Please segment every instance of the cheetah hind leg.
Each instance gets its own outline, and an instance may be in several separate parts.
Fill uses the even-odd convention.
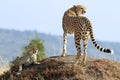
[[[67,39],[67,34],[68,33],[64,32],[63,37],[64,41],[63,39],[63,51],[61,55],[61,57],[67,56],[66,55],[66,51]]]
[[[82,53],[80,52],[78,52],[76,58],[75,65],[79,65],[81,62],[82,57]]]
[[[83,40],[84,42],[84,46],[83,44],[84,48],[84,52],[83,57],[82,65],[86,65],[87,52],[88,40],[89,39],[85,39]]]
[[[75,65],[78,65],[80,62],[80,60],[82,56],[81,46],[80,42],[81,38],[77,38],[75,35],[75,43],[77,50],[77,54],[76,58]]]

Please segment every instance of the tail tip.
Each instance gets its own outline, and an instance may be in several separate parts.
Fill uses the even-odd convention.
[[[112,54],[110,55],[114,54],[114,52],[112,49],[110,53]]]

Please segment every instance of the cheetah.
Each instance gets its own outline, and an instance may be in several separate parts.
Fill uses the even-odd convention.
[[[79,60],[82,55],[81,47],[79,46],[81,46],[80,41],[83,40],[84,51],[82,63],[85,64],[86,64],[86,62],[87,52],[86,52],[88,44],[88,39],[90,35],[91,41],[92,39],[93,44],[98,50],[103,52],[110,53],[112,54],[113,52],[114,51],[109,49],[103,48],[97,44],[97,43],[94,37],[93,32],[92,25],[88,18],[84,16],[83,17],[84,12],[86,12],[84,9],[80,8],[82,10],[79,10],[81,14],[76,15],[78,14],[75,15],[77,16],[73,15],[75,16],[70,16],[68,15],[68,11],[65,12],[63,18],[62,25],[64,34],[63,32],[63,50],[61,55],[62,57],[66,56],[66,51],[67,37],[67,33],[72,34],[74,34],[75,45],[77,50],[77,54],[75,64],[78,64],[79,62]],[[68,9],[68,10],[72,10],[70,9],[72,8]],[[77,13],[76,11],[75,13]]]
[[[38,50],[35,46],[31,45],[29,45],[26,47],[26,51],[27,53],[26,54],[20,57],[18,57],[14,60],[16,61],[13,61],[14,66],[15,65],[18,65],[19,68],[18,73],[21,71],[22,71],[23,64],[24,66],[28,66],[32,64],[39,64],[37,61],[37,56]]]

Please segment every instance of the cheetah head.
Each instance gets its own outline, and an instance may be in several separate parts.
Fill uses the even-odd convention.
[[[73,7],[71,8],[76,14],[78,16],[82,14],[85,14],[86,12],[86,7],[83,5],[73,5]]]

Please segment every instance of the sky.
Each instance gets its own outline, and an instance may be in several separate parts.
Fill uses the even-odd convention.
[[[120,4],[120,0],[0,0],[0,28],[9,29],[13,29],[22,31],[29,30],[34,30],[39,32],[44,33],[55,35],[63,35],[62,23],[62,19],[63,15],[66,10],[74,5],[76,5],[81,4],[86,6],[87,8],[87,12],[84,16],[88,17],[91,22],[92,23],[95,37],[97,40],[106,41],[120,42]]]

